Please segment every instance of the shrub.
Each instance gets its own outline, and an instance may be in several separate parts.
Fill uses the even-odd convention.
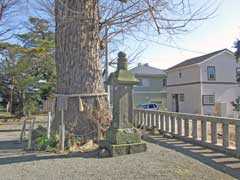
[[[33,150],[42,151],[52,151],[56,152],[57,151],[57,147],[59,143],[59,134],[51,134],[50,138],[48,140],[46,133],[47,135],[47,129],[41,126],[38,127],[38,128],[32,131],[32,148]]]

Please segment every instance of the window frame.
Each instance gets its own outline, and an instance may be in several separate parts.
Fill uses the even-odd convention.
[[[215,105],[215,95],[202,95],[202,105],[211,105],[209,106]],[[212,97],[214,98],[214,102],[212,103],[209,102],[209,98],[208,101],[208,102],[207,104],[204,100],[205,97],[209,97],[207,98]]]
[[[179,72],[179,77],[181,80],[182,76],[182,72]]]
[[[240,67],[236,67],[236,82],[239,83],[240,83]],[[239,71],[239,81],[238,78],[238,69]]]
[[[167,85],[167,79],[165,77],[162,81],[163,88],[164,87],[168,86]]]
[[[184,102],[185,101],[185,97],[184,93],[180,93],[182,94],[179,94],[179,100],[180,102]]]
[[[134,86],[138,87],[143,87],[143,82],[142,78],[137,78],[139,82],[139,83]]]
[[[208,81],[216,81],[216,67],[214,66],[207,66],[207,71]],[[210,71],[208,71],[212,68],[214,68],[214,77],[212,80],[210,77]]]

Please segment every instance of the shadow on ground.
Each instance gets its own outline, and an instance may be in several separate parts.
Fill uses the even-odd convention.
[[[87,158],[96,158],[98,157],[98,153],[96,151],[92,152],[84,153],[80,153],[60,154],[43,152],[29,151],[23,149],[28,145],[26,144],[28,143],[24,142],[20,144],[19,143],[18,141],[0,141],[0,165],[8,164],[12,164],[17,163],[34,161],[45,160],[53,159],[72,158],[76,157]]]
[[[17,140],[12,140],[8,141],[0,141],[0,153],[1,155],[3,151],[12,151],[23,150],[24,148],[25,146],[26,148],[26,141],[21,142],[21,143]]]
[[[197,160],[217,170],[228,174],[235,178],[240,179],[240,159],[235,158],[231,156],[218,152],[202,147],[194,145],[194,144],[184,142],[177,139],[167,138],[160,136],[146,136],[144,139],[145,141],[159,145],[159,146],[174,150],[177,152],[181,153]]]
[[[156,144],[162,147],[170,149],[183,154],[187,156],[197,160],[217,170],[225,173],[237,179],[240,179],[240,160],[228,155],[195,145],[181,141],[177,139],[172,139],[159,136],[147,136],[143,139],[148,142]],[[85,158],[98,158],[98,153],[96,152],[81,153],[61,154],[57,154],[41,152],[32,152],[23,150],[26,146],[26,142],[20,143],[15,140],[11,141],[0,141],[0,165],[36,161],[53,159],[74,158],[78,157]]]

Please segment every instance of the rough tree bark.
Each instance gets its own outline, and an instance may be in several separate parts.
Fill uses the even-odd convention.
[[[56,30],[56,57],[57,79],[57,94],[83,94],[100,93],[104,92],[103,80],[101,71],[99,29],[99,21],[98,0],[55,0]],[[84,108],[83,112],[79,112],[79,97],[67,97],[67,108],[64,112],[64,121],[66,129],[67,130],[75,134],[84,135],[88,134],[97,129],[96,127],[98,119],[103,123],[108,123],[109,117],[109,110],[106,96],[99,97],[101,108],[98,107],[98,102],[96,97],[82,97]],[[56,113],[53,124],[53,129],[58,130],[61,120],[61,112],[56,109]],[[92,137],[93,134],[89,135]]]

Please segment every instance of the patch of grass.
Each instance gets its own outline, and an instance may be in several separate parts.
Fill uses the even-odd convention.
[[[37,129],[33,130],[32,135],[32,146],[33,150],[42,151],[56,152],[59,142],[59,135],[57,134],[51,134],[50,138],[48,140],[46,133],[46,128],[39,126]]]

